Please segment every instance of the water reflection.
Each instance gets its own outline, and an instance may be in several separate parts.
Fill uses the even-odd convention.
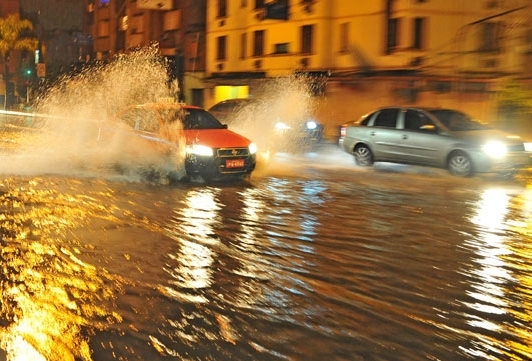
[[[83,196],[66,195],[47,189],[38,178],[22,186],[13,187],[9,179],[1,183],[0,202],[1,267],[0,288],[2,295],[0,330],[0,348],[7,360],[91,360],[91,352],[86,335],[87,327],[103,327],[107,324],[120,321],[120,316],[107,310],[100,302],[112,298],[112,292],[107,285],[105,274],[98,273],[95,268],[79,259],[77,249],[69,247],[65,235],[69,229],[80,226],[91,209],[98,209],[98,205]]]
[[[167,354],[183,357],[189,347],[198,355],[197,345],[201,344],[205,353],[211,352],[204,342],[218,340],[227,343],[229,352],[237,359],[253,359],[256,352],[283,355],[274,350],[289,336],[257,334],[253,331],[258,323],[276,332],[287,327],[297,329],[308,323],[327,332],[327,327],[320,324],[323,319],[323,310],[317,305],[307,303],[307,297],[316,291],[310,281],[319,271],[312,260],[316,257],[314,243],[321,227],[319,207],[324,203],[324,185],[319,181],[292,182],[281,179],[270,178],[266,187],[225,188],[207,187],[187,190],[166,229],[167,233],[176,243],[176,249],[169,254],[165,269],[169,277],[163,293],[177,301],[175,317],[169,317],[158,335],[152,335],[152,342]],[[180,350],[170,347],[177,340],[185,343],[185,348]]]
[[[495,359],[507,359],[504,355],[515,354],[525,356],[530,356],[532,351],[529,344],[529,340],[532,335],[528,329],[516,329],[515,322],[521,322],[522,316],[514,320],[511,309],[515,309],[516,296],[513,290],[520,287],[530,288],[530,283],[522,284],[520,279],[516,277],[515,249],[521,247],[514,243],[511,232],[508,232],[509,225],[514,217],[520,218],[524,208],[513,208],[511,195],[508,189],[496,188],[487,188],[482,194],[476,205],[476,213],[469,220],[478,227],[478,233],[466,242],[467,246],[475,251],[476,258],[472,259],[466,273],[471,280],[470,284],[471,290],[467,290],[466,295],[472,300],[463,302],[469,309],[466,316],[466,322],[474,329],[479,328],[485,330],[475,333],[476,341],[471,343],[469,347],[462,347],[463,351],[472,356],[493,359],[493,354],[498,354],[500,358]]]
[[[217,188],[203,188],[205,189],[192,190],[188,192],[181,208],[176,209],[175,224],[168,229],[168,233],[178,242],[179,247],[176,253],[167,255],[173,263],[167,265],[165,269],[171,277],[170,284],[176,287],[168,287],[167,291],[175,297],[194,302],[207,302],[205,295],[195,290],[209,287],[212,282],[212,266],[215,255],[211,247],[219,242],[215,234],[214,226],[218,223],[218,217],[219,207],[216,201]]]

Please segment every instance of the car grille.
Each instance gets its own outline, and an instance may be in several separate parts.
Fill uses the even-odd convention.
[[[512,144],[508,145],[508,151],[513,152],[523,152],[525,150],[523,142],[518,144]]]
[[[221,148],[217,150],[217,153],[218,157],[222,158],[237,157],[245,157],[249,156],[249,149],[247,148]]]

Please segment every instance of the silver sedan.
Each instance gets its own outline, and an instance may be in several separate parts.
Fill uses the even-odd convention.
[[[530,164],[530,144],[526,144],[518,137],[493,129],[473,119],[466,114],[454,109],[402,107],[385,107],[365,115],[358,121],[342,125],[339,143],[343,150],[353,155],[357,164],[363,166],[369,166],[376,162],[390,162],[431,166],[448,169],[451,174],[459,176],[470,176],[477,172],[511,173]]]

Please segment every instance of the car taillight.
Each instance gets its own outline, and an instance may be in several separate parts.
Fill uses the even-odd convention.
[[[346,127],[344,126],[343,125],[340,129],[340,135],[341,137],[345,137],[346,133]]]

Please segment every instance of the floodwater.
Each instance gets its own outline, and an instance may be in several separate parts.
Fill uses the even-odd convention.
[[[201,361],[248,360],[526,360],[532,358],[532,178],[526,173],[511,181],[482,176],[466,179],[453,177],[440,170],[383,164],[371,169],[359,168],[333,144],[311,153],[296,155],[278,154],[267,169],[258,170],[249,182],[240,184],[164,184],[110,176],[54,174],[29,175],[3,174],[0,179],[1,288],[0,343],[2,360],[192,360]]]
[[[36,111],[47,116],[37,119],[17,115],[17,127],[32,128],[23,132],[9,128],[0,137],[0,293],[0,360],[93,361],[115,360],[244,361],[303,361],[532,360],[532,174],[519,174],[513,181],[491,177],[455,178],[440,170],[383,164],[369,169],[355,167],[353,160],[333,145],[298,154],[277,154],[270,162],[261,164],[248,182],[233,184],[168,183],[134,170],[149,160],[123,147],[124,142],[108,143],[94,154],[89,147],[95,122],[105,121],[125,105],[154,101],[169,94],[165,69],[153,55],[157,49],[117,57],[117,62],[81,73],[51,88],[36,104]],[[262,96],[268,105],[287,105],[301,115],[312,98],[292,79],[282,79]],[[267,128],[253,130],[262,138],[273,125],[260,123]],[[101,167],[116,161],[124,167]]]

